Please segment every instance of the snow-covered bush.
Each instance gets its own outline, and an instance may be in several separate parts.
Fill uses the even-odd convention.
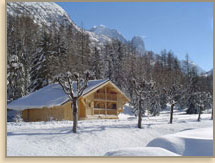
[[[17,111],[15,117],[13,119],[14,122],[23,122],[23,120],[22,115],[20,111]]]

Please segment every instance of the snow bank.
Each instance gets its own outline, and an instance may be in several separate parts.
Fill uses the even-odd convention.
[[[183,156],[212,156],[213,154],[213,129],[212,127],[210,128],[205,128],[189,130],[184,131],[174,134],[167,135],[156,138],[151,141],[147,144],[147,147],[160,147]]]
[[[122,149],[114,151],[108,152],[104,155],[106,156],[179,156],[178,154],[174,153],[162,148],[156,147],[139,147],[135,148],[132,148]]]

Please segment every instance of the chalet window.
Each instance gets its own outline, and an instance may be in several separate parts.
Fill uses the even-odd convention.
[[[116,104],[112,104],[112,109],[116,109]]]
[[[103,103],[97,102],[99,103],[95,102],[97,103],[94,103],[94,107],[97,108],[105,108],[105,104]]]
[[[95,108],[99,108],[99,104],[97,103],[95,103]]]

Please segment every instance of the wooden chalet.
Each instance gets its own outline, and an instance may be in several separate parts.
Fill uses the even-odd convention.
[[[43,88],[28,95],[13,101],[8,104],[7,108],[13,110],[20,111],[22,115],[23,121],[38,121],[61,120],[72,120],[73,118],[72,114],[71,103],[67,95],[63,91],[63,90],[59,84],[51,84]],[[123,107],[125,103],[129,102],[129,98],[113,83],[109,79],[105,80],[92,80],[88,81],[88,87],[84,90],[83,95],[79,98],[78,105],[79,109],[78,116],[79,120],[82,119],[110,118],[117,119],[119,113],[123,111]],[[75,89],[76,85],[74,84],[73,88]]]

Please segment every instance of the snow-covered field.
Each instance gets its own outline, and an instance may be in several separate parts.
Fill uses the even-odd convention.
[[[78,122],[78,133],[72,133],[72,121],[60,121],[38,122],[7,122],[7,155],[10,156],[105,156],[153,156],[157,155],[162,156],[193,155],[201,155],[199,151],[194,149],[202,148],[204,150],[212,150],[212,130],[213,122],[210,118],[210,114],[202,114],[202,118],[201,122],[197,122],[197,115],[188,115],[183,112],[175,111],[174,116],[173,124],[168,124],[169,118],[169,111],[163,111],[160,116],[154,117],[144,117],[142,123],[142,129],[137,128],[137,120],[126,108],[124,113],[120,114],[117,120],[110,119],[96,120],[84,120]],[[206,155],[212,153],[212,151],[210,151],[206,154],[202,152],[202,155]],[[203,140],[204,147],[202,144],[199,140]],[[193,129],[200,129],[198,130],[191,130]],[[164,145],[169,143],[170,145]]]

